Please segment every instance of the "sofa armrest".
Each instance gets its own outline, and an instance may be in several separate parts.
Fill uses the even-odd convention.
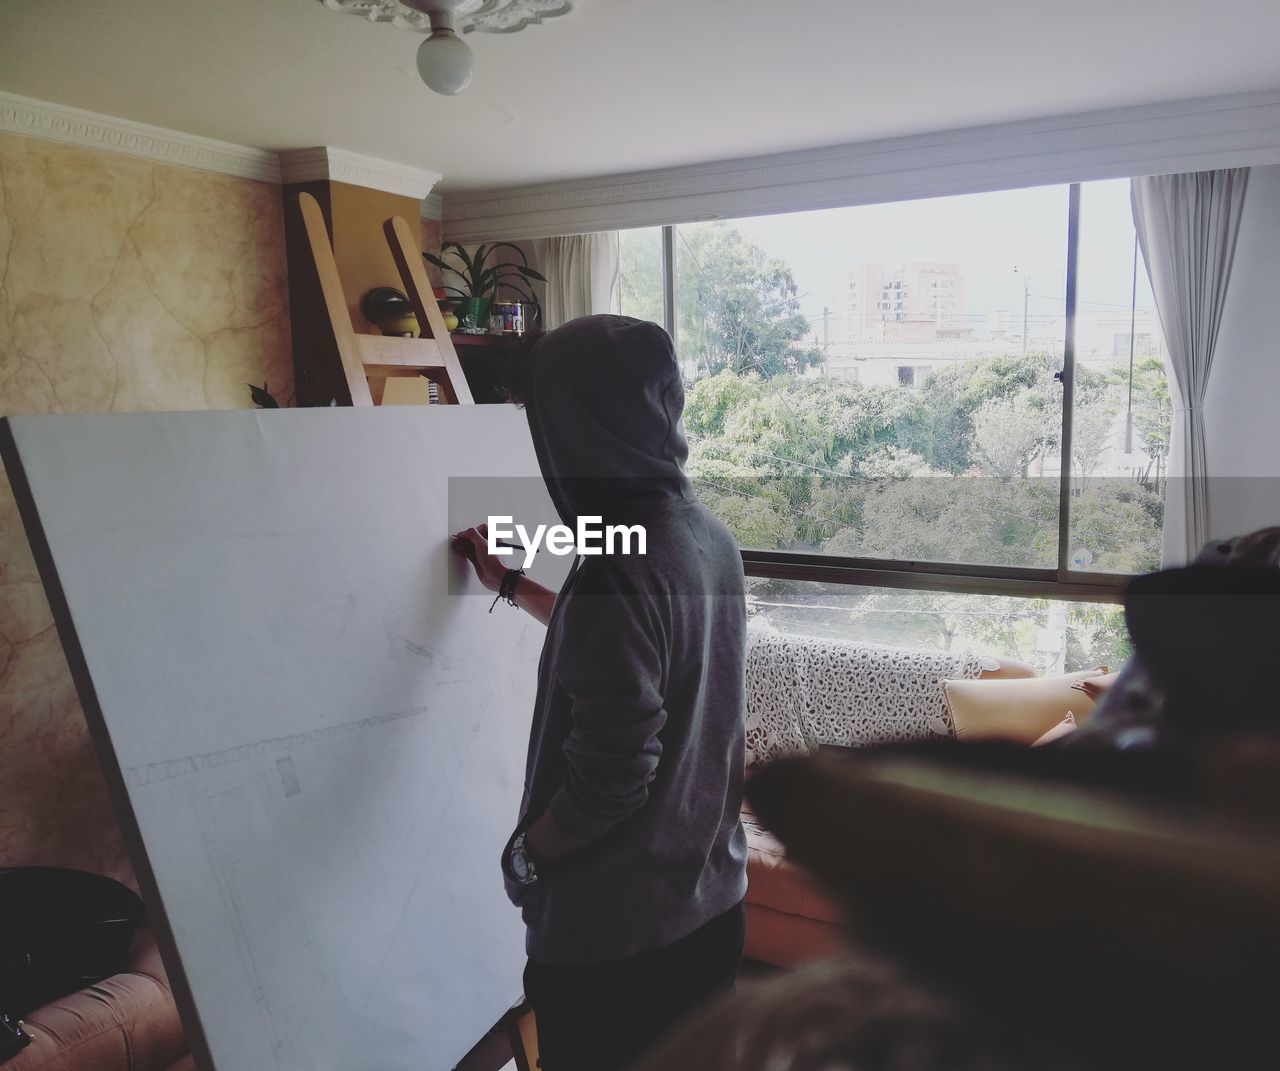
[[[35,1010],[23,1020],[33,1042],[4,1066],[3,1071],[162,1071],[183,1057],[188,1046],[152,935],[146,930],[140,932],[127,970]]]

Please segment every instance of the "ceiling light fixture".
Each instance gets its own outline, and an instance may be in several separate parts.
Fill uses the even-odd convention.
[[[429,17],[431,32],[417,50],[417,68],[422,79],[429,88],[443,95],[455,95],[467,87],[471,81],[473,66],[472,50],[457,35],[455,28],[455,11],[463,0],[408,0],[410,6],[423,11]]]
[[[359,15],[373,22],[388,22],[399,27],[430,35],[419,47],[417,58],[418,72],[429,88],[442,95],[456,95],[470,83],[473,66],[473,52],[459,35],[475,31],[509,33],[539,22],[544,18],[567,13],[571,7],[571,0],[321,0],[328,9]]]

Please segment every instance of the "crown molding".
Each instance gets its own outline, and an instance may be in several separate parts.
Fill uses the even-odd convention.
[[[1097,111],[772,155],[492,191],[445,193],[444,232],[447,239],[465,242],[541,237],[722,218],[733,218],[1049,184],[1226,167],[1280,163],[1280,94],[1278,90]]]
[[[281,180],[279,162],[276,153],[209,139],[51,103],[0,92],[0,130],[79,146],[120,153],[156,162],[199,169],[236,177],[277,183]]]
[[[439,173],[383,160],[331,147],[321,147],[273,152],[214,140],[8,93],[0,92],[0,131],[133,156],[150,161],[273,183],[325,180],[343,182],[428,201],[434,205],[435,218],[440,218],[439,195],[427,196],[441,177]]]
[[[328,146],[283,151],[279,154],[282,182],[287,183],[326,180],[361,186],[420,200],[425,199],[442,177],[440,173],[383,160]]]
[[[438,222],[443,219],[443,199],[440,193],[433,192],[422,199],[421,218]]]

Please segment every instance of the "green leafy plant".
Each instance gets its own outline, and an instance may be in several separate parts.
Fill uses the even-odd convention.
[[[460,243],[444,242],[439,256],[424,252],[424,260],[441,270],[452,272],[462,278],[466,287],[465,291],[445,286],[445,291],[459,298],[496,298],[500,290],[505,289],[513,292],[523,301],[534,306],[538,304],[532,294],[531,281],[546,282],[544,276],[530,266],[524,253],[517,245],[507,242],[479,245],[471,255]],[[519,256],[519,261],[508,260],[489,263],[493,253],[504,247],[512,250]]]

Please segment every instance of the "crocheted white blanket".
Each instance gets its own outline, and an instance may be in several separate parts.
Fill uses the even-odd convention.
[[[991,661],[978,655],[844,642],[781,633],[769,627],[752,625],[748,630],[746,670],[748,767],[786,754],[815,751],[821,743],[856,747],[952,734],[951,721],[941,684],[944,679],[976,678]]]

